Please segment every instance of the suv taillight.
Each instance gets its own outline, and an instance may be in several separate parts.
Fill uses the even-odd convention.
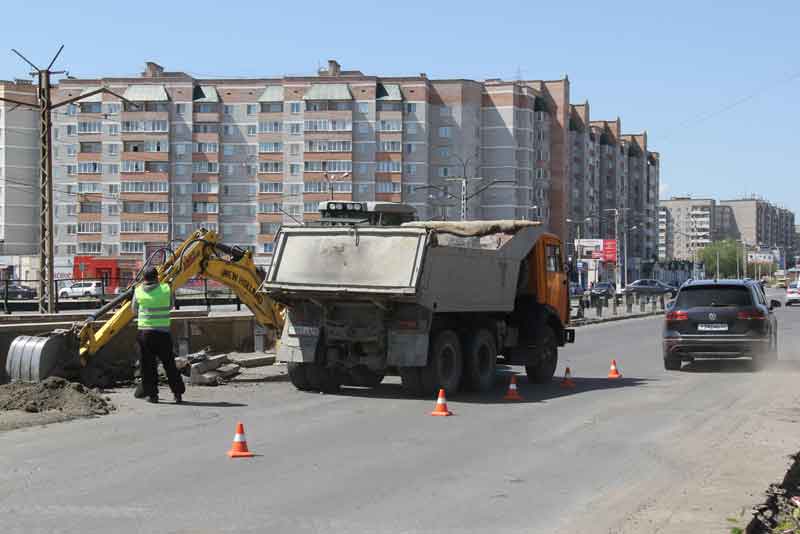
[[[671,311],[666,314],[666,321],[683,321],[688,320],[688,311]]]
[[[737,320],[764,320],[765,318],[764,314],[757,310],[755,311],[739,311],[737,314]]]

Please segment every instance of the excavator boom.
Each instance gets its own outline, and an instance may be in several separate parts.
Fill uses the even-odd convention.
[[[283,307],[258,290],[265,274],[253,263],[251,252],[219,243],[217,233],[199,229],[178,247],[158,269],[160,282],[169,284],[173,291],[185,285],[191,279],[203,275],[229,287],[252,312],[259,323],[275,330],[276,336],[282,331],[284,319]],[[90,359],[94,355],[133,320],[132,300],[135,281],[126,291],[81,322],[74,324],[72,329],[52,332],[49,336],[21,336],[12,341],[6,363],[6,372],[11,379],[17,381],[39,381],[58,372],[63,365],[77,356],[83,366],[87,365]],[[111,310],[115,310],[111,317],[96,330],[94,324]]]

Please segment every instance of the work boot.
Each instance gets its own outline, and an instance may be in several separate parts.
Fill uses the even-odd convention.
[[[136,385],[136,387],[134,391],[134,397],[138,399],[144,398],[146,396],[142,385],[141,382]]]
[[[153,396],[152,395],[147,397],[147,402],[151,403],[156,404],[159,402],[159,398],[157,395]]]
[[[174,394],[175,403],[178,404],[182,404],[182,394],[176,394],[178,393]]]

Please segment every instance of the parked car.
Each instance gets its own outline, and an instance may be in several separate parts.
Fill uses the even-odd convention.
[[[690,361],[697,357],[724,358],[746,356],[751,357],[757,365],[777,358],[778,343],[777,332],[777,322],[773,310],[781,306],[778,300],[768,301],[758,282],[739,280],[699,280],[684,284],[666,314],[663,335],[663,357],[665,370],[679,370],[683,361]]]
[[[788,307],[800,302],[800,282],[791,282],[788,286],[786,292],[785,305]]]
[[[66,298],[91,296],[100,297],[103,291],[102,284],[100,281],[86,281],[75,283],[68,287],[59,290],[59,298]]]
[[[583,287],[579,284],[574,282],[571,282],[569,287],[570,295],[571,297],[575,297],[583,295],[584,291]]]
[[[36,299],[37,291],[33,288],[16,284],[8,284],[8,300],[31,300]],[[0,282],[0,300],[5,298],[6,287],[4,282]]]
[[[616,290],[615,285],[611,282],[596,282],[591,289],[591,294],[594,296],[613,298],[615,294]]]
[[[622,292],[629,293],[636,293],[644,295],[668,295],[671,297],[675,297],[679,290],[659,280],[651,279],[641,279],[633,282],[626,287]]]

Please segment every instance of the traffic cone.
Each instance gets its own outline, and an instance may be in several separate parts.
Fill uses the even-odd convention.
[[[561,388],[570,389],[576,387],[575,382],[571,378],[571,371],[569,367],[566,367],[564,377],[560,385]]]
[[[618,371],[616,361],[615,359],[612,359],[610,366],[610,370],[608,376],[609,379],[615,379],[622,378],[622,374]]]
[[[447,407],[447,403],[445,395],[445,391],[442,387],[439,391],[435,409],[431,414],[433,416],[449,416],[453,415],[451,411],[449,411]]]
[[[231,458],[246,457],[251,457],[254,455],[248,449],[242,422],[237,422],[236,431],[231,448],[227,453]]]
[[[519,393],[517,388],[516,375],[512,375],[510,381],[507,392],[503,398],[506,400],[511,400],[516,401],[523,400]]]

